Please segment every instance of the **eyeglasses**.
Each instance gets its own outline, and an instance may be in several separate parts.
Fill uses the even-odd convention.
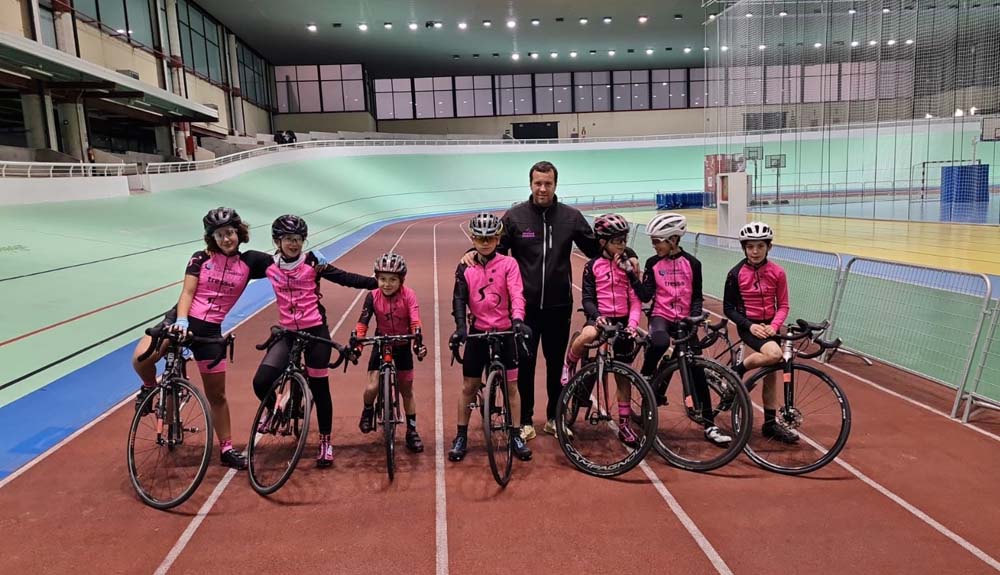
[[[215,230],[212,235],[217,242],[222,241],[227,238],[237,235],[237,230],[232,227],[226,227]]]
[[[498,236],[472,236],[472,240],[475,242],[484,243],[488,243],[494,240],[498,239]]]
[[[286,235],[281,237],[282,241],[290,243],[302,243],[305,239],[299,235]]]
[[[615,245],[624,245],[627,243],[627,239],[623,237],[618,237],[608,240],[609,245],[610,244]]]

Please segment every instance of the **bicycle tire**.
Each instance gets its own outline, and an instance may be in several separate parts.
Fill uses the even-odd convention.
[[[275,493],[288,481],[300,460],[307,440],[312,410],[312,398],[305,379],[301,374],[296,372],[287,377],[283,376],[274,382],[261,402],[253,420],[250,439],[248,443],[248,474],[251,485],[258,494],[265,496]],[[278,391],[286,382],[292,386],[287,392],[290,398],[286,406],[286,411],[279,416],[276,405],[270,417],[279,419],[271,424],[277,432],[277,427],[287,425],[291,435],[296,438],[286,462],[276,465],[281,470],[276,477],[265,475],[264,449],[259,442],[269,435],[277,436],[278,432],[263,434],[257,433],[258,423],[268,406],[268,399]],[[300,400],[300,408],[295,409],[295,398]]]
[[[689,369],[704,369],[713,402],[718,398],[713,408],[715,420],[723,413],[728,413],[727,424],[722,425],[723,431],[731,430],[732,438],[728,446],[722,449],[707,442],[703,435],[704,423],[701,414],[693,414],[682,402],[679,406],[685,414],[677,417],[700,427],[681,430],[674,428],[670,422],[675,418],[665,417],[672,406],[677,407],[677,403],[673,402],[659,408],[658,423],[654,448],[660,456],[673,466],[690,471],[705,472],[720,468],[733,460],[742,452],[750,438],[752,427],[753,414],[748,394],[736,374],[716,361],[698,356],[690,356],[686,359]],[[680,365],[676,358],[663,363],[654,376],[651,386],[656,394],[661,392],[664,398],[669,390],[683,394],[683,385],[678,372]],[[713,455],[706,458],[698,457],[703,451]],[[685,442],[690,442],[690,449],[685,446]]]
[[[210,407],[203,393],[186,380],[178,378],[171,381],[169,385],[175,398],[180,396],[180,390],[187,393],[191,396],[186,405],[193,401],[200,408],[205,422],[205,442],[201,455],[197,458],[198,465],[189,483],[179,494],[166,498],[158,497],[151,492],[150,481],[145,481],[146,475],[139,472],[136,455],[136,436],[140,427],[147,418],[156,416],[157,408],[153,408],[153,404],[160,396],[161,392],[159,388],[145,398],[134,415],[131,423],[127,447],[127,464],[131,483],[140,499],[146,504],[156,509],[167,510],[182,504],[196,491],[203,479],[209,466],[213,447],[213,424]],[[182,445],[184,434],[196,433],[201,430],[185,428],[182,420],[180,429]],[[171,455],[176,451],[171,437],[165,447]],[[169,431],[175,426],[169,422],[166,426]],[[172,405],[177,405],[176,398]],[[163,411],[170,411],[168,407]],[[146,414],[147,409],[152,412]]]
[[[574,443],[583,441],[582,436],[583,424],[591,424],[587,416],[577,421],[579,406],[573,401],[582,388],[585,392],[592,380],[594,385],[601,384],[597,380],[598,360],[581,367],[560,393],[556,411],[557,438],[564,454],[575,467],[590,475],[598,477],[613,477],[626,473],[639,464],[653,447],[657,418],[655,399],[651,388],[642,376],[629,366],[620,362],[612,361],[604,364],[606,375],[618,374],[625,376],[633,388],[632,393],[638,392],[640,413],[633,413],[629,420],[639,423],[642,434],[638,447],[627,452],[624,458],[610,463],[599,463],[585,456]],[[592,404],[585,409],[591,414]],[[605,416],[609,420],[613,422],[614,416]],[[611,427],[613,432],[617,428],[617,424]]]
[[[511,477],[513,454],[513,443],[511,417],[505,370],[503,366],[494,366],[490,371],[487,378],[485,399],[482,412],[486,447],[492,474],[496,482],[502,487],[506,487]]]
[[[394,370],[390,368],[382,371],[381,383],[381,387],[383,415],[383,427],[385,446],[387,472],[390,482],[394,480],[395,466],[395,437],[396,419],[394,411],[395,396],[394,392],[396,388],[394,384],[395,376]]]
[[[758,440],[753,435],[744,450],[750,459],[763,468],[778,473],[788,475],[800,475],[816,471],[835,459],[846,444],[851,431],[851,409],[847,398],[837,383],[825,372],[811,365],[798,363],[792,365],[793,372],[804,372],[818,378],[820,382],[830,389],[833,399],[836,400],[839,413],[840,428],[830,448],[817,459],[797,466],[781,465],[764,456]],[[781,373],[782,369],[779,365],[756,371],[747,382],[746,387],[751,390],[763,386],[758,384],[763,378],[772,373]],[[799,445],[804,438],[814,452],[818,452],[816,440],[801,432]],[[799,379],[793,374],[793,382]],[[830,420],[837,419],[834,415]],[[754,447],[757,442],[758,448]]]

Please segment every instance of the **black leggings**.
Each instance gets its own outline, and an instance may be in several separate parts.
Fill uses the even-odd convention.
[[[657,366],[670,344],[670,333],[678,331],[678,324],[657,316],[652,316],[649,321],[649,342],[641,370],[641,374],[651,379]],[[711,425],[713,420],[711,398],[704,370],[700,368],[692,368],[691,372],[693,389],[702,405],[702,414],[707,426]],[[692,348],[693,355],[701,355],[701,350],[697,348]],[[658,394],[665,395],[666,389],[653,391]],[[676,385],[682,385],[679,381]]]
[[[330,435],[332,428],[332,401],[329,387],[328,366],[332,351],[329,345],[311,342],[306,344],[304,354],[309,386],[316,409],[319,433],[323,435]],[[285,338],[273,344],[268,350],[253,378],[254,393],[263,401],[270,387],[281,375],[287,365],[291,348],[291,339]],[[328,326],[324,324],[303,330],[315,336],[330,339]]]

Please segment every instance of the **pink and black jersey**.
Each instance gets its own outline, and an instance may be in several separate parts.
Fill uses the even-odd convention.
[[[276,296],[279,313],[279,323],[284,329],[301,330],[326,324],[325,308],[320,303],[321,295],[319,285],[320,278],[343,286],[361,289],[373,289],[377,287],[377,280],[371,276],[364,276],[344,271],[331,265],[326,265],[322,272],[318,271],[319,261],[312,252],[308,252],[291,262],[285,262],[279,253],[271,258],[270,264],[266,269],[266,274],[272,285]]]
[[[356,333],[361,339],[366,336],[370,320],[374,315],[376,322],[376,335],[404,335],[415,333],[421,326],[418,301],[414,291],[410,288],[404,285],[393,296],[385,296],[380,289],[374,289],[367,294],[361,314],[356,327]]]
[[[789,311],[789,302],[787,280],[784,270],[776,264],[767,260],[755,267],[744,259],[728,273],[725,286],[724,299],[724,311],[726,316],[738,326],[747,329],[754,323],[768,321],[774,330],[779,330],[787,318]]]
[[[227,314],[233,307],[243,292],[250,279],[262,278],[271,259],[267,254],[257,251],[237,252],[231,255],[203,250],[193,254],[188,262],[185,274],[198,277],[198,284],[188,313],[190,317],[214,324],[221,324]]]
[[[703,307],[702,276],[700,260],[682,250],[673,256],[653,256],[647,260],[641,283],[637,281],[633,286],[643,302],[653,301],[651,317],[660,317],[671,322],[678,322],[686,318],[701,315]]]
[[[585,315],[590,322],[599,317],[611,318],[628,317],[628,327],[633,328],[638,326],[641,313],[641,306],[639,298],[631,284],[629,275],[610,259],[602,255],[587,262],[583,271],[582,300]]]
[[[498,330],[503,331],[511,328],[513,319],[523,320],[525,316],[525,304],[522,279],[518,265],[514,258],[495,253],[484,265],[467,266],[461,263],[457,268],[453,297],[453,314],[457,325],[465,325],[467,308],[471,315],[468,325],[475,330],[481,331]]]

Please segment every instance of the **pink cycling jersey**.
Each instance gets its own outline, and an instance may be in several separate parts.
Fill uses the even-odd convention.
[[[350,273],[330,265],[325,266],[322,272],[318,271],[319,261],[312,252],[302,254],[296,261],[287,262],[279,255],[274,256],[266,274],[274,289],[279,313],[279,324],[286,329],[301,330],[326,324],[325,308],[320,303],[321,295],[319,287],[320,278],[345,286],[361,289],[372,289],[377,287],[377,280],[373,277]]]
[[[727,277],[724,304],[726,315],[743,327],[748,328],[750,324],[770,320],[770,326],[777,331],[782,327],[789,313],[789,303],[787,279],[785,272],[780,266],[768,260],[756,268],[745,259],[730,271]]]
[[[699,260],[682,250],[672,256],[653,256],[647,260],[642,282],[634,285],[642,301],[653,301],[651,316],[660,317],[671,322],[676,322],[702,313],[703,302],[701,266]]]
[[[478,264],[473,266],[459,265],[456,271],[456,278],[453,301],[453,313],[457,324],[463,325],[466,319],[466,306],[471,313],[470,328],[481,331],[496,330],[509,330],[512,326],[512,318],[523,321],[525,314],[525,300],[523,294],[523,284],[519,268],[514,258],[495,253],[484,265]]]
[[[600,256],[589,261],[585,266],[583,274],[582,301],[586,317],[591,321],[601,316],[608,318],[628,317],[628,327],[633,328],[638,326],[641,313],[641,306],[639,298],[632,286],[628,274],[609,258]]]
[[[404,285],[393,296],[385,296],[380,289],[372,290],[367,294],[356,329],[357,334],[361,339],[366,336],[370,319],[374,316],[376,320],[376,335],[406,335],[412,333],[421,328],[421,323],[417,298],[414,291],[410,288]]]
[[[197,276],[198,282],[188,315],[209,323],[220,324],[242,294],[249,280],[263,277],[269,256],[258,251],[237,252],[228,256],[218,252],[210,252],[202,250],[193,254],[186,267],[186,275]]]

